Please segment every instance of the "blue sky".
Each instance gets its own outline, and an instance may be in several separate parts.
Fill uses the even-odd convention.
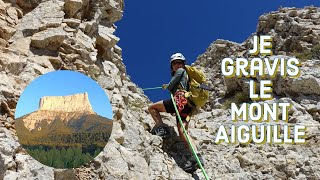
[[[278,0],[274,1],[266,0],[246,0],[242,1],[226,0],[221,1],[205,0],[198,1],[184,0],[169,0],[155,1],[145,0],[135,1],[125,0],[124,18],[116,23],[117,28],[116,35],[121,39],[118,45],[122,48],[123,58],[128,73],[133,81],[141,88],[157,87],[170,81],[169,57],[176,52],[180,52],[184,54],[190,64],[196,60],[197,56],[205,52],[206,48],[217,39],[223,39],[241,43],[256,31],[259,16],[265,13],[278,10],[279,7],[301,7],[312,5],[320,7],[320,0],[297,0],[293,1],[285,0]],[[169,98],[169,91],[159,90],[144,91],[145,93],[153,102],[163,99]]]
[[[17,118],[35,111],[39,108],[39,102],[41,97],[46,96],[62,96],[74,94],[87,92],[93,109],[98,115],[112,119],[112,110],[109,99],[104,91],[95,81],[88,77],[78,72],[68,71],[62,70],[64,71],[56,71],[45,74],[32,81],[23,92],[17,104],[15,118]]]

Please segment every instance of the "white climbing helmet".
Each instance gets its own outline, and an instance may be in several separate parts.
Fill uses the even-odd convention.
[[[184,56],[180,53],[176,53],[171,56],[171,60],[170,63],[172,63],[172,61],[176,60],[180,60],[184,61],[184,64],[186,60]]]

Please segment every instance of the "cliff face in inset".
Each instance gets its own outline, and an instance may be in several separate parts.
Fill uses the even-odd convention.
[[[40,130],[40,126],[43,121],[45,121],[49,124],[55,119],[59,119],[62,121],[66,121],[66,122],[72,119],[79,119],[82,115],[83,117],[84,113],[76,112],[69,112],[53,111],[43,110],[39,110],[34,112],[23,116],[24,117],[18,118],[22,120],[25,127],[29,130]]]
[[[40,101],[39,106],[39,110],[55,111],[70,112],[79,112],[94,113],[92,108],[88,97],[88,93],[83,93],[81,94],[77,94],[66,96],[46,96],[41,98]]]
[[[59,119],[64,122],[67,122],[72,119],[79,119],[82,115],[97,114],[93,110],[90,103],[87,92],[83,93],[66,96],[45,96],[40,99],[39,106],[38,110],[29,114],[23,116],[21,119],[23,122],[25,127],[29,130],[39,130],[41,124],[45,121],[49,124],[54,120],[58,118]]]
[[[52,137],[57,137],[57,136],[66,138],[70,135],[75,135],[83,133],[88,133],[94,135],[101,133],[106,135],[104,139],[100,141],[96,140],[98,143],[106,145],[110,136],[113,124],[111,120],[101,116],[95,114],[79,113],[68,113],[53,111],[42,111],[37,111],[21,117],[15,120],[15,124],[19,141],[23,145],[27,146],[34,145],[44,145],[53,146],[54,144],[58,145],[62,143],[70,145],[67,140],[61,139],[52,139]],[[92,143],[93,139],[84,141],[83,139],[78,139],[76,143],[80,143],[85,146],[86,146]]]
[[[84,93],[80,94],[76,94],[67,96],[47,96],[40,99],[40,108],[36,111],[21,117],[15,120],[15,127],[20,144],[31,154],[33,153],[28,148],[33,147],[46,146],[47,148],[64,147],[72,147],[80,145],[83,150],[83,154],[89,153],[92,157],[96,151],[102,151],[96,148],[103,149],[107,143],[111,134],[113,121],[104,117],[100,116],[93,112],[88,96],[88,93]],[[62,168],[71,167],[77,167],[79,165],[63,163],[59,165],[53,164],[52,161],[45,161],[42,159],[37,159],[33,154],[33,157],[42,163],[49,166]]]

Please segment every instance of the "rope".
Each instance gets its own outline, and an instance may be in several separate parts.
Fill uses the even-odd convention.
[[[158,89],[162,89],[162,87],[155,87],[151,88],[145,88],[141,90],[151,90]]]
[[[206,180],[210,180],[209,179],[199,159],[192,145],[190,140],[183,123],[182,122],[180,115],[177,109],[176,103],[172,94],[171,92],[171,99],[173,103],[176,113],[178,116],[179,122],[187,139],[189,147],[191,148],[193,154],[196,159],[197,163],[201,169],[202,172],[205,177]]]

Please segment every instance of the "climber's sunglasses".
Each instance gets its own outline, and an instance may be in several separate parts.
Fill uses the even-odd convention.
[[[183,64],[183,61],[174,61],[173,60],[172,65],[179,64]]]

